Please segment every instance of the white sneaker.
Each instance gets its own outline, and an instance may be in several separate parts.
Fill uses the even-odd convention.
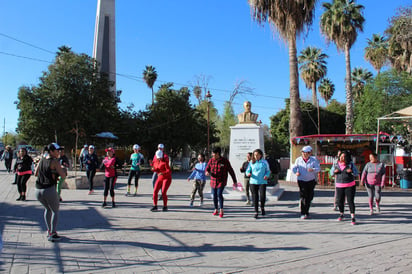
[[[199,204],[200,207],[203,206],[203,203],[202,200]]]
[[[378,205],[376,205],[376,210],[379,214],[380,212],[380,206]]]

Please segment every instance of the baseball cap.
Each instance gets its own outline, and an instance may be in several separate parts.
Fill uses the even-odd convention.
[[[91,146],[90,144],[89,149],[95,149],[95,148],[92,144]]]
[[[138,144],[134,144],[136,145],[133,145],[133,149],[137,149],[135,150],[140,149],[140,146]]]
[[[89,146],[86,144],[85,143],[84,148],[87,148]]]
[[[56,150],[60,150],[62,149],[61,146],[60,146],[56,143],[52,143],[48,145],[49,152],[50,151]]]
[[[160,149],[164,149],[164,145],[163,144],[159,144],[158,147]]]
[[[303,147],[301,151],[306,153],[311,152],[312,152],[312,147],[310,146],[307,146]]]

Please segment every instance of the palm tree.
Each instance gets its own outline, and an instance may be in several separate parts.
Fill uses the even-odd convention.
[[[397,15],[393,17],[389,20],[389,27],[385,30],[385,34],[388,36],[388,43],[389,59],[391,63],[392,67],[398,71],[405,71],[412,75],[412,45],[411,41],[412,33],[412,6],[408,6],[397,9]]]
[[[154,84],[156,81],[158,76],[156,70],[153,66],[146,66],[146,68],[143,72],[143,78],[145,81],[147,85],[152,91],[152,106],[154,103],[154,93],[153,88]]]
[[[312,24],[314,17],[314,8],[317,0],[248,0],[249,4],[251,8],[254,20],[261,24],[268,22],[275,28],[283,40],[287,41],[289,49],[289,67],[290,89],[290,107],[289,136],[291,138],[303,134],[302,113],[301,115],[299,89],[296,41],[297,35],[301,34],[308,26]]]
[[[382,67],[386,64],[388,56],[388,43],[387,39],[383,36],[379,34],[373,34],[372,39],[367,39],[368,46],[365,49],[365,54],[364,58],[369,62],[370,62],[377,72],[379,74]]]
[[[357,68],[354,68],[351,75],[352,81],[352,90],[354,94],[355,99],[359,99],[361,95],[363,92],[364,87],[367,81],[372,78],[373,74],[369,71],[366,69],[359,67],[355,67]]]
[[[329,101],[332,97],[334,93],[335,89],[335,86],[330,79],[326,78],[323,78],[320,82],[319,88],[319,92],[321,96],[325,101],[326,103],[326,105],[328,105]]]
[[[326,54],[322,53],[321,49],[314,47],[310,47],[310,46],[301,51],[300,56],[298,56],[298,62],[300,66],[301,77],[305,83],[306,87],[312,89],[312,101],[313,105],[318,106],[316,87],[317,82],[325,76],[327,72],[326,61],[324,60],[328,57]]]
[[[353,100],[351,78],[350,49],[356,40],[358,31],[363,31],[363,24],[365,20],[362,14],[363,6],[356,4],[354,0],[333,0],[332,4],[328,3],[322,3],[325,10],[321,17],[321,31],[326,37],[328,41],[332,41],[336,44],[338,51],[344,51],[345,55],[346,71],[345,83],[346,95],[346,134],[350,134],[353,133],[353,125],[354,121],[353,108]]]

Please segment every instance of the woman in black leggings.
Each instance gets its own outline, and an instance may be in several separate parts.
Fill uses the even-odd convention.
[[[27,182],[32,174],[32,165],[33,161],[31,157],[28,154],[27,156],[27,152],[26,148],[21,148],[19,152],[19,155],[14,166],[13,171],[17,173],[16,180],[17,186],[19,194],[19,197],[15,200],[20,201],[25,201],[26,199]]]

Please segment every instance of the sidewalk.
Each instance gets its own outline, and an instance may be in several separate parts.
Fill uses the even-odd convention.
[[[0,162],[0,219],[0,230],[3,241],[3,249],[0,258],[0,272],[5,273],[192,273],[354,273],[409,273],[412,269],[412,190],[383,191],[382,213],[368,216],[367,195],[363,190],[358,192],[355,200],[357,208],[357,225],[351,227],[349,219],[337,223],[337,213],[332,211],[333,189],[317,189],[311,212],[312,218],[308,220],[299,220],[298,196],[296,185],[280,184],[285,191],[280,201],[268,201],[266,217],[255,220],[252,208],[239,200],[225,200],[225,218],[220,218],[212,215],[213,208],[211,199],[206,199],[204,207],[199,207],[196,199],[194,208],[188,207],[191,185],[186,179],[189,174],[175,174],[169,192],[169,212],[150,212],[152,187],[149,175],[140,179],[138,197],[125,197],[127,178],[119,177],[116,189],[116,208],[101,208],[103,190],[97,188],[94,195],[87,195],[87,190],[63,190],[60,210],[59,233],[63,238],[60,243],[47,242],[43,217],[43,208],[35,198],[33,184],[29,184],[28,201],[18,203],[16,186],[11,184],[15,176],[4,172],[4,164]],[[209,192],[211,188],[207,185],[205,192]],[[163,201],[158,201],[161,209]]]

